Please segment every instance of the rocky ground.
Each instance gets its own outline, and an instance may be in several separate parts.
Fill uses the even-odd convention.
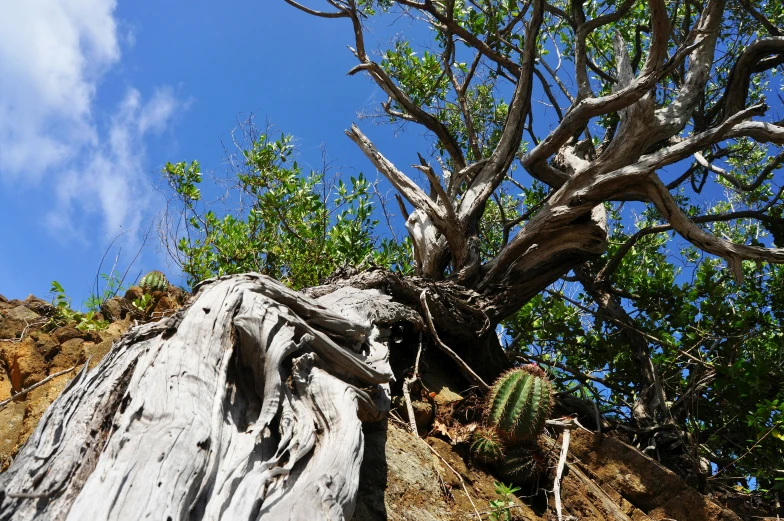
[[[43,413],[65,387],[86,365],[88,369],[94,367],[109,350],[114,342],[136,321],[154,320],[172,312],[185,302],[187,295],[180,289],[170,286],[168,290],[150,293],[146,299],[140,300],[146,293],[139,287],[131,287],[124,296],[108,299],[100,312],[81,325],[70,310],[65,314],[54,305],[32,295],[24,300],[8,300],[0,294],[0,472],[8,467],[20,447],[32,433]]]
[[[424,521],[490,519],[490,501],[497,500],[492,472],[473,462],[468,453],[470,414],[477,407],[477,397],[459,395],[459,387],[440,366],[425,370],[422,379],[428,392],[414,393],[414,408],[421,438],[410,434],[402,406],[392,413],[390,421],[365,425],[366,444],[355,520],[367,521],[399,520]],[[88,323],[66,323],[57,307],[32,295],[23,301],[6,299],[0,294],[0,471],[5,469],[35,428],[46,408],[81,370],[94,367],[131,324],[167,316],[186,303],[188,295],[171,285],[166,291],[146,292],[138,287],[130,288],[124,297],[110,299]],[[598,520],[759,521],[771,510],[742,495],[724,494],[703,495],[663,466],[614,436],[578,430],[573,431],[561,491],[564,519]],[[540,445],[547,455],[546,469],[535,482],[525,484],[514,500],[510,520],[555,520],[553,481],[562,436],[553,432],[542,437]]]

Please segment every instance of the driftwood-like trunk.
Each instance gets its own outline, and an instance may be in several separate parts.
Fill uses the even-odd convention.
[[[81,373],[46,412],[37,429],[9,469],[0,476],[0,520],[177,519],[263,519],[286,520],[351,519],[353,512],[364,448],[361,422],[379,419],[389,407],[388,327],[410,316],[411,310],[376,290],[363,290],[345,287],[315,300],[296,293],[263,275],[249,274],[210,280],[201,285],[191,305],[167,320],[134,328],[93,370]]]

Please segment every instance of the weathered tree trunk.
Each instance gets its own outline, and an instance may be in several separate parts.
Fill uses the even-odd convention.
[[[191,305],[170,319],[133,328],[91,372],[83,371],[52,405],[10,468],[0,476],[0,519],[86,520],[91,519],[263,519],[286,520],[351,519],[353,512],[363,454],[362,421],[379,420],[390,405],[389,382],[393,378],[388,359],[387,339],[392,325],[420,320],[416,312],[377,290],[344,287],[315,299],[301,295],[260,274],[245,274],[202,282]]]

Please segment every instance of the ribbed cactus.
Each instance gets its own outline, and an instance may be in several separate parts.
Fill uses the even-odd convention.
[[[495,428],[491,427],[480,427],[473,433],[473,441],[471,445],[471,452],[475,458],[484,463],[499,461],[504,456],[504,449],[502,441]]]
[[[168,286],[168,282],[164,274],[159,271],[155,270],[148,273],[140,280],[139,285],[143,290],[152,292],[153,291],[162,291],[166,290]]]
[[[546,458],[536,446],[531,448],[525,447],[516,447],[508,451],[503,460],[498,462],[497,470],[504,478],[512,481],[517,484],[524,484],[542,473],[546,468]]]
[[[499,433],[509,446],[534,441],[542,431],[552,408],[552,387],[543,370],[539,367],[532,364],[510,370],[500,376],[491,388],[487,401],[487,423],[497,428]]]

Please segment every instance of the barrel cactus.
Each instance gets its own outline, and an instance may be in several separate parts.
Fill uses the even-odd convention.
[[[496,428],[501,436],[508,445],[512,446],[535,441],[544,429],[545,423],[552,409],[553,391],[545,372],[537,365],[531,364],[510,370],[500,376],[491,388],[487,400],[487,423]]]
[[[503,460],[499,461],[496,470],[506,479],[508,479],[518,484],[524,484],[529,482],[541,474],[546,470],[546,459],[537,446],[530,447],[516,447],[509,450],[505,455]]]
[[[139,285],[143,290],[151,292],[154,291],[162,291],[166,290],[168,286],[168,282],[164,274],[159,271],[155,270],[148,273],[140,279]]]
[[[503,443],[495,428],[491,427],[480,427],[474,432],[471,447],[471,452],[475,458],[484,463],[495,462],[501,460],[504,454],[504,450]]]

